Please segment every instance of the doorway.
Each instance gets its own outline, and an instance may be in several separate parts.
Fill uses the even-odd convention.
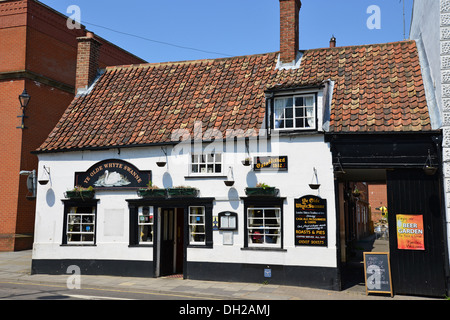
[[[159,264],[160,276],[172,276],[183,277],[184,247],[184,208],[160,208],[160,234],[159,257]]]
[[[385,170],[379,170],[375,171],[371,170],[348,170],[345,179],[341,179],[338,183],[338,193],[340,236],[340,263],[342,267],[341,279],[342,289],[349,289],[363,291],[365,290],[364,272],[364,252],[389,252],[389,237],[388,212],[386,184],[386,175]]]
[[[406,169],[384,169],[384,179],[371,179],[372,169],[361,170],[358,175],[356,170],[348,169],[346,177],[338,180],[338,191],[340,246],[341,281],[343,289],[361,290],[365,287],[363,263],[363,252],[389,252],[394,294],[399,294],[427,296],[444,296],[447,290],[446,285],[445,256],[446,248],[443,241],[444,235],[441,185],[438,174],[428,175],[421,169],[414,168]],[[370,206],[370,219],[368,227],[360,205],[365,200],[364,193],[368,193],[367,202],[371,202],[372,193],[361,187],[365,184],[359,181],[367,181],[367,187],[374,183],[383,184],[385,189],[386,197],[383,203],[375,203]],[[415,231],[413,236],[403,236],[404,228]]]

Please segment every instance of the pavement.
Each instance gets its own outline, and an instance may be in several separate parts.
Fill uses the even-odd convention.
[[[188,280],[174,277],[158,278],[147,278],[104,276],[97,276],[81,275],[81,289],[87,289],[100,288],[104,290],[118,290],[132,292],[151,292],[166,295],[169,301],[171,295],[191,297],[192,296],[214,300],[334,300],[444,300],[421,297],[396,295],[394,297],[372,294],[366,295],[364,283],[357,283],[346,288],[342,292],[300,287],[266,284]],[[41,274],[30,275],[32,250],[13,252],[0,252],[0,285],[7,282],[63,286],[67,286],[67,281],[70,275],[45,275]]]

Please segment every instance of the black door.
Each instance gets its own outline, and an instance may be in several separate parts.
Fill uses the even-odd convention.
[[[422,169],[397,169],[387,171],[388,212],[391,266],[393,289],[396,294],[434,296],[443,297],[446,293],[445,261],[444,226],[441,190],[439,172],[432,176],[426,175]],[[415,232],[409,243],[402,240],[398,241],[397,224],[403,219],[414,221],[423,221],[423,238],[420,231],[407,231]]]
[[[174,273],[174,256],[175,234],[174,230],[175,222],[175,209],[167,209],[163,208],[165,209],[161,209],[161,231],[160,260],[161,258],[160,275],[165,276],[170,275]]]

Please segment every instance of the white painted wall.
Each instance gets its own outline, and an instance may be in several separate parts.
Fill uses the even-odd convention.
[[[424,79],[424,85],[427,90],[427,100],[430,110],[430,116],[439,114],[440,118],[440,126],[432,129],[442,129],[443,133],[443,175],[444,173],[447,230],[450,230],[450,0],[414,0],[413,13],[413,18],[411,23],[410,38],[417,41],[421,60],[421,67]],[[450,233],[447,231],[447,243],[450,251]],[[438,110],[433,111],[433,95]]]
[[[187,185],[199,188],[201,197],[215,197],[213,212],[214,217],[221,211],[233,211],[238,213],[238,230],[233,235],[233,245],[223,245],[223,231],[213,231],[214,249],[187,248],[187,261],[199,261],[272,264],[276,265],[336,267],[336,221],[332,159],[330,150],[322,135],[297,135],[280,137],[279,142],[273,140],[265,151],[256,149],[256,144],[250,143],[250,156],[278,155],[288,156],[288,171],[257,173],[240,163],[247,155],[244,144],[239,141],[236,152],[231,152],[226,148],[223,171],[227,174],[229,166],[233,167],[235,185],[230,188],[223,183],[223,178],[189,178],[189,154],[173,155],[173,149],[168,147],[168,164],[162,168],[156,166],[156,161],[160,160],[163,154],[160,147],[131,148],[118,150],[71,152],[39,155],[39,178],[43,171],[43,166],[50,168],[51,180],[47,186],[38,185],[36,217],[35,240],[33,251],[33,259],[114,259],[149,261],[153,260],[153,248],[129,248],[129,211],[126,199],[139,198],[134,191],[96,191],[96,198],[99,199],[97,210],[97,225],[96,246],[87,247],[71,246],[61,246],[63,227],[63,206],[64,192],[74,188],[74,172],[84,172],[97,162],[108,159],[119,159],[130,162],[140,170],[152,170],[153,184],[165,188],[180,185]],[[243,202],[238,198],[245,195],[244,188],[255,186],[258,181],[279,188],[281,196],[287,198],[284,207],[284,252],[242,250],[244,241],[244,222]],[[328,248],[294,247],[294,199],[310,194],[317,195],[328,200]],[[315,192],[309,188],[313,175],[313,167],[316,167],[321,188]],[[115,210],[114,220],[117,224],[107,222],[105,213]]]

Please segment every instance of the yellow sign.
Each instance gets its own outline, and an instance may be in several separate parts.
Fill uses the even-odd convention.
[[[397,235],[398,249],[411,250],[425,250],[424,238],[423,215],[397,215]]]

